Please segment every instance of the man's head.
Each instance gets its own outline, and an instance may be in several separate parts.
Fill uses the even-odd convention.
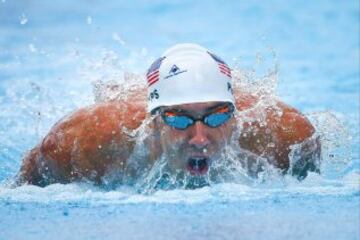
[[[178,44],[166,51],[163,56],[154,62],[147,73],[148,85],[148,111],[155,116],[155,130],[158,134],[159,147],[167,159],[169,168],[172,172],[185,171],[193,175],[202,175],[206,174],[213,159],[219,158],[225,146],[229,141],[236,125],[233,115],[235,108],[231,85],[231,72],[226,63],[203,47],[193,44]]]

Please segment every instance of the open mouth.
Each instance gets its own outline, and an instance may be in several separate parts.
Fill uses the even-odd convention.
[[[202,175],[206,174],[209,168],[209,158],[205,157],[190,157],[188,160],[187,164],[187,168],[191,175]]]

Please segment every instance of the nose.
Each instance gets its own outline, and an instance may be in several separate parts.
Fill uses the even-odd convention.
[[[194,126],[193,125],[193,130],[191,134],[191,139],[189,140],[189,144],[199,149],[201,149],[207,146],[210,142],[207,136],[207,128],[204,124],[200,122],[196,122]]]

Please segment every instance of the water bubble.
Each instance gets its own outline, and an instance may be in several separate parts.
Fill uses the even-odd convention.
[[[86,20],[87,24],[90,25],[92,24],[92,17],[90,16],[88,16]]]
[[[264,56],[259,52],[257,52],[255,58],[256,56],[256,63],[259,64],[263,62],[264,58]]]
[[[28,47],[30,51],[31,52],[36,53],[34,52],[38,52],[37,51],[36,47],[32,44],[29,44]]]
[[[22,14],[20,17],[20,23],[21,25],[25,25],[28,21],[28,19],[25,14]]]
[[[68,209],[64,209],[63,211],[63,215],[66,216],[70,215],[69,214],[69,213]]]
[[[330,177],[335,177],[343,172],[351,161],[351,141],[349,133],[343,122],[332,112],[327,111],[325,112],[319,112],[310,114],[306,117],[308,117],[315,127],[318,135],[319,135],[321,143],[321,160],[322,158],[321,168],[323,175]]]
[[[121,45],[125,45],[125,42],[122,38],[118,33],[114,32],[112,35],[112,39],[117,42],[121,44]]]
[[[146,55],[147,57],[148,52],[146,48],[142,48],[141,51],[141,55],[145,57]]]

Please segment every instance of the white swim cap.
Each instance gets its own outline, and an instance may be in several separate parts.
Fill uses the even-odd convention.
[[[231,73],[230,69],[224,61],[206,49],[196,44],[187,44],[178,44],[165,51],[161,58],[157,59],[151,66],[147,73],[148,89],[148,111],[150,112],[158,107],[200,102],[221,101],[234,103],[235,101],[232,93],[231,80]]]

